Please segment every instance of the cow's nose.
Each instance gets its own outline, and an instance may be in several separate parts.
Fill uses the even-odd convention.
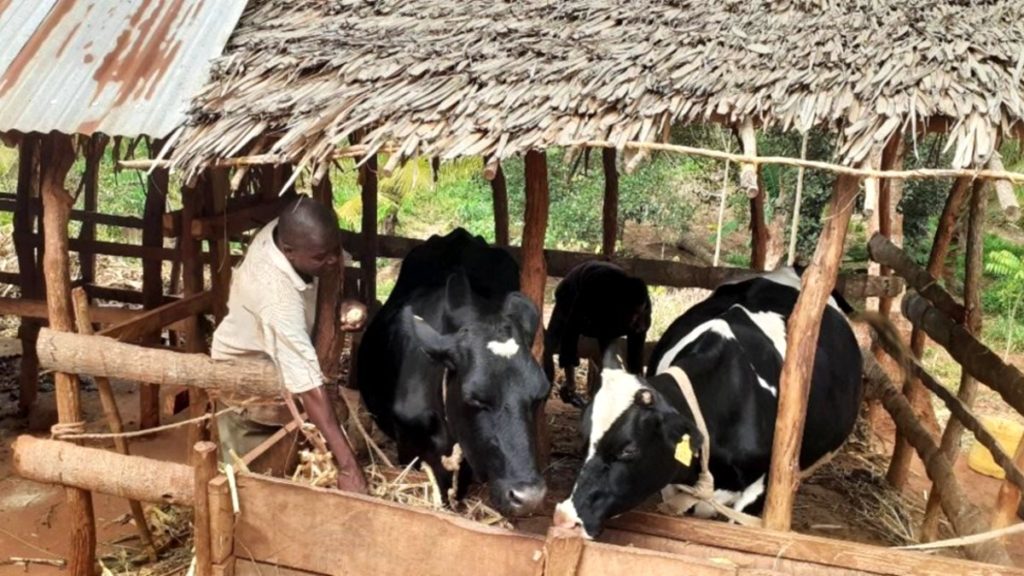
[[[528,514],[538,509],[543,502],[546,492],[546,486],[542,483],[540,484],[524,486],[510,489],[507,493],[506,496],[510,506],[516,514]]]

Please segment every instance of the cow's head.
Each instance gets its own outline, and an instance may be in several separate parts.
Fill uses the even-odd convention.
[[[445,296],[443,324],[452,331],[442,334],[421,319],[412,317],[411,309],[407,307],[403,312],[423,350],[433,359],[446,367],[447,373],[443,392],[445,416],[451,432],[478,480],[488,482],[492,502],[505,513],[520,515],[534,511],[542,502],[546,489],[536,461],[537,443],[535,420],[538,408],[549,394],[550,385],[541,368],[531,354],[531,348],[540,317],[534,304],[520,292],[509,293],[496,313],[481,312],[464,276],[458,274],[449,280]]]
[[[601,375],[603,384],[584,414],[583,433],[588,442],[587,456],[578,476],[571,496],[556,507],[554,524],[567,529],[581,527],[586,538],[594,538],[602,531],[607,520],[637,506],[671,482],[693,483],[696,479],[700,464],[697,449],[704,440],[690,414],[682,415],[666,401],[665,397],[640,378],[618,367],[609,366],[607,360]],[[689,450],[690,466],[679,461],[676,456]],[[684,435],[688,436],[683,448]]]

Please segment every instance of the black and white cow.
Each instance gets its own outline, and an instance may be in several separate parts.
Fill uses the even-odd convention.
[[[584,416],[583,430],[589,448],[571,496],[556,508],[555,524],[564,527],[581,526],[589,538],[598,535],[606,520],[636,506],[669,484],[694,485],[699,472],[700,459],[695,455],[689,467],[675,460],[675,448],[687,433],[696,454],[703,440],[675,379],[665,372],[671,365],[681,368],[691,380],[710,438],[710,470],[715,480],[715,499],[739,511],[760,515],[771,456],[780,374],[786,347],[786,323],[797,299],[800,279],[792,269],[784,268],[758,278],[720,286],[708,298],[687,311],[670,326],[651,355],[646,380],[609,366],[602,371],[603,384]],[[861,352],[842,308],[853,310],[834,293],[824,311],[813,369],[807,419],[800,456],[800,467],[807,467],[843,443],[854,427],[862,392]],[[709,505],[696,508],[697,514],[711,514]]]
[[[363,399],[379,427],[396,442],[402,464],[418,458],[430,465],[446,495],[454,476],[441,462],[458,444],[465,459],[459,470],[459,497],[472,478],[489,483],[491,501],[506,514],[523,514],[534,510],[542,501],[546,487],[537,466],[536,409],[550,392],[550,383],[529,351],[541,317],[533,303],[519,291],[519,267],[508,253],[459,228],[443,237],[435,235],[408,253],[391,296],[369,324],[359,347],[358,382]]]
[[[581,408],[586,402],[575,391],[575,368],[579,365],[578,340],[581,335],[597,339],[602,357],[615,339],[627,336],[626,366],[631,373],[642,373],[643,349],[647,332],[651,323],[651,304],[646,283],[641,279],[630,276],[618,266],[610,262],[594,260],[582,263],[571,269],[555,289],[555,303],[546,333],[543,359],[546,376],[553,382],[555,373],[553,354],[559,353],[559,365],[564,369],[566,378],[559,392],[561,400]],[[589,390],[591,397],[597,391]]]

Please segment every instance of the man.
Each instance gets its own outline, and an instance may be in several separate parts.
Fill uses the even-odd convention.
[[[350,448],[344,437],[323,385],[323,376],[311,338],[316,309],[317,277],[337,265],[340,252],[340,236],[335,214],[327,207],[308,198],[301,197],[286,207],[280,216],[260,230],[252,242],[243,261],[234,271],[228,303],[228,313],[214,334],[210,353],[214,359],[263,358],[271,359],[279,370],[284,390],[298,397],[310,420],[321,432],[338,465],[338,488],[345,490],[366,493],[366,482]],[[256,401],[223,392],[220,400],[227,405],[244,407],[243,413],[229,412],[219,418],[218,425],[223,459],[229,459],[229,449],[240,455],[252,449],[293,418],[282,399]],[[342,330],[358,330],[366,320],[365,308],[359,302],[347,301],[342,306]],[[348,319],[359,317],[354,323]]]

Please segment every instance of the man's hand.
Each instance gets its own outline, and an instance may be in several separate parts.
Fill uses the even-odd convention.
[[[329,449],[334,457],[338,468],[338,477],[337,484],[339,489],[366,494],[368,491],[365,479],[351,448],[342,434],[341,429],[323,386],[298,394],[305,410],[311,422],[316,426],[323,436]]]
[[[366,306],[360,302],[355,300],[344,300],[340,307],[340,322],[342,331],[349,332],[355,332],[363,329],[367,319],[367,313]]]

